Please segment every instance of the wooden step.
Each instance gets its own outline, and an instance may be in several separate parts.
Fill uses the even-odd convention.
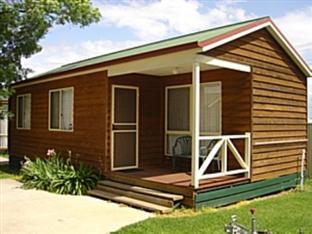
[[[169,207],[174,207],[174,203],[175,204],[173,200],[166,198],[162,198],[155,196],[150,195],[143,193],[135,192],[112,187],[105,185],[97,185],[96,188],[98,190],[104,191],[133,198],[136,199],[153,203],[164,206]]]
[[[168,213],[172,211],[172,208],[170,208],[156,204],[132,198],[126,196],[113,193],[105,191],[94,189],[90,191],[89,190],[88,194],[94,196],[98,197],[117,202],[126,204],[132,206],[144,209],[151,211],[163,213]]]
[[[176,202],[176,201],[180,201],[183,200],[183,195],[174,194],[168,193],[163,192],[152,189],[150,189],[138,186],[131,185],[123,183],[116,182],[108,180],[101,180],[103,181],[99,181],[98,184],[104,186],[112,187],[128,191],[130,191],[138,193],[145,194],[160,198],[169,199]]]

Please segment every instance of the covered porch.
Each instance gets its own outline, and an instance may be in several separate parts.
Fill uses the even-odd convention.
[[[105,174],[109,176],[151,186],[163,186],[164,190],[179,189],[190,192],[233,184],[248,181],[250,177],[251,119],[251,91],[250,66],[218,59],[190,50],[141,60],[114,67],[107,71],[110,79],[111,117],[111,123],[109,131],[111,139],[110,148],[110,170]]]

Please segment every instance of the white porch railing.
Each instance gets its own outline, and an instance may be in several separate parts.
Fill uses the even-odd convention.
[[[209,153],[203,162],[195,171],[196,175],[195,177],[198,181],[195,182],[195,189],[199,185],[199,181],[204,179],[208,179],[218,177],[230,175],[245,173],[248,178],[250,178],[250,152],[251,144],[250,133],[246,133],[243,135],[234,135],[212,136],[199,136],[199,142],[203,141],[214,140],[218,140]],[[221,171],[214,173],[206,173],[209,166],[212,162],[215,157],[218,157],[219,152],[221,155]],[[228,168],[228,156],[229,150],[237,161],[241,168],[242,169],[238,169],[230,170]],[[233,141],[237,139],[244,139],[244,155],[242,156],[235,146]]]

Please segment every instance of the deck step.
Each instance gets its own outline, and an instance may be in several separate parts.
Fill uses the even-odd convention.
[[[170,212],[174,208],[180,206],[184,197],[178,194],[173,194],[160,191],[139,186],[136,186],[125,183],[118,182],[107,179],[98,182],[97,186],[93,190],[89,191],[89,195],[99,197],[117,202],[124,203],[128,205],[137,207],[148,210],[162,213],[166,213]]]
[[[160,191],[152,189],[142,187],[138,186],[131,185],[123,183],[116,182],[109,180],[103,180],[98,182],[99,185],[112,187],[125,190],[127,191],[131,191],[149,195],[156,197],[168,199],[175,201],[180,201],[183,199],[183,195],[173,194]]]
[[[108,192],[101,190],[94,189],[90,191],[89,190],[89,195],[95,196],[98,197],[117,202],[127,204],[131,206],[132,206],[148,210],[156,212],[164,213],[168,213],[172,211],[172,208],[167,207],[152,203],[128,197],[123,195],[119,195],[114,193]]]
[[[135,192],[121,189],[108,186],[99,185],[95,188],[98,190],[104,191],[117,194],[129,197],[140,200],[153,203],[164,206],[169,207],[173,207],[174,205],[174,201],[170,199],[157,197],[156,196],[148,195],[144,193]]]

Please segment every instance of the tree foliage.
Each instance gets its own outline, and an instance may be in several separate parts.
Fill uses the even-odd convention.
[[[38,43],[47,33],[49,29],[55,25],[61,25],[69,23],[83,27],[100,20],[100,13],[98,9],[92,6],[91,0],[0,0],[0,76],[1,88],[6,90],[0,94],[0,99],[4,95],[10,95],[11,91],[7,89],[12,82],[24,79],[30,70],[22,66],[21,62],[22,58],[28,58],[35,53],[40,51],[41,47]]]

